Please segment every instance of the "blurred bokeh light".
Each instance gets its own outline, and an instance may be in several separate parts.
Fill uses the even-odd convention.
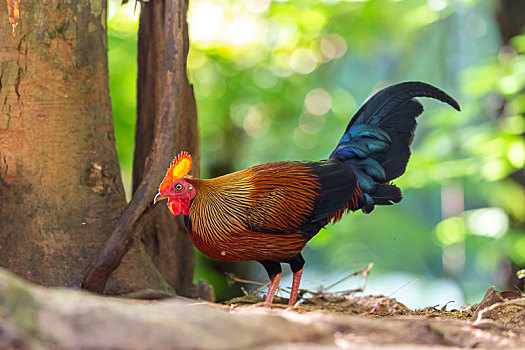
[[[370,215],[348,214],[343,221],[320,232],[310,243],[305,253],[308,266],[303,279],[306,289],[328,284],[372,261],[375,265],[367,293],[390,294],[413,307],[443,304],[454,299],[457,304],[478,302],[487,288],[494,284],[499,288],[515,288],[518,282],[512,279],[515,269],[525,267],[525,204],[523,167],[525,160],[524,134],[525,130],[525,34],[515,36],[509,44],[503,44],[496,18],[498,1],[454,0],[348,1],[192,0],[189,13],[191,44],[188,67],[198,105],[203,177],[212,177],[260,163],[290,159],[301,160],[326,158],[335,146],[352,115],[369,95],[387,85],[409,80],[420,80],[439,86],[457,99],[463,108],[461,114],[437,102],[421,99],[426,109],[420,120],[407,173],[395,182],[403,189],[405,199],[396,206],[378,208]],[[109,13],[109,70],[118,150],[128,191],[134,144],[137,9],[111,1]],[[213,282],[220,300],[241,293],[227,285],[218,265],[199,254],[196,279],[204,277]],[[247,264],[250,274],[241,277],[265,280],[264,272],[257,266]]]

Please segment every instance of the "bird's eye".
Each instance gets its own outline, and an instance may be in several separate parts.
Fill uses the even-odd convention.
[[[174,187],[176,191],[181,191],[183,189],[183,185],[179,183],[177,183]]]

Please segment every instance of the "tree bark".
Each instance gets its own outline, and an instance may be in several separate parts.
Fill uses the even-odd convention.
[[[509,41],[515,36],[524,33],[525,19],[525,2],[518,0],[500,0],[498,6],[495,16],[497,20],[502,41],[502,50],[508,49]],[[500,262],[502,273],[507,286],[512,289],[520,285],[520,281],[516,273],[522,267],[515,265],[510,259]],[[509,175],[509,178],[525,189],[525,173],[523,169],[519,169]],[[501,113],[500,117],[504,117],[505,105],[508,105],[508,100],[502,99],[502,104],[500,109]],[[522,95],[525,91],[525,86],[523,86],[520,93]],[[525,226],[522,224],[522,228]]]
[[[88,268],[83,283],[83,288],[95,292],[116,292],[108,289],[113,283],[106,284],[111,273],[121,286],[131,282],[137,289],[137,275],[133,260],[145,262],[144,250],[150,254],[151,260],[173,289],[179,294],[187,296],[196,296],[198,289],[192,285],[193,275],[193,249],[180,218],[175,218],[162,206],[152,207],[154,197],[167,168],[179,149],[183,148],[193,153],[195,168],[198,169],[198,137],[196,125],[196,109],[192,90],[186,75],[186,62],[189,45],[186,18],[188,0],[159,0],[142,4],[139,40],[138,117],[134,174],[134,191],[133,196],[99,255]],[[160,280],[158,287],[154,286],[153,296],[164,296],[166,289]],[[150,298],[152,292],[146,290],[155,276],[143,278],[142,288]],[[117,293],[123,293],[122,287]]]
[[[165,44],[163,35],[165,6],[164,0],[142,3],[138,40],[138,80],[136,144],[134,161],[133,178],[133,192],[137,189],[144,176],[145,163],[151,149],[154,131],[160,117],[159,110],[161,103],[163,87],[163,61]],[[186,231],[182,218],[174,216],[162,205],[155,207],[148,221],[142,228],[142,240],[150,257],[163,276],[179,295],[192,296],[194,267],[193,246]],[[181,107],[177,136],[172,145],[166,145],[174,158],[178,151],[187,150],[193,157],[193,175],[198,176],[200,156],[198,142],[197,111],[192,87],[189,83],[186,72],[189,43],[187,19],[188,0],[176,2],[181,14],[179,26],[183,37],[181,59],[183,72],[178,83],[180,86],[179,95],[173,97]],[[165,168],[169,166],[171,159],[166,161]]]
[[[525,20],[524,18],[525,4],[522,0],[500,0],[498,6],[496,14],[496,19],[498,23],[503,45],[507,45],[512,38],[517,35],[523,33],[523,27]]]
[[[4,7],[0,31],[0,170],[0,265],[31,281],[44,285],[79,286],[86,266],[108,237],[125,204],[125,200],[115,144],[108,80],[106,26],[106,0],[48,1],[25,0],[20,3],[20,24],[15,38]]]

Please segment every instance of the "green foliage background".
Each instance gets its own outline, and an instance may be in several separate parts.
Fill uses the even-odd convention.
[[[515,37],[510,45],[503,47],[495,17],[497,1],[453,0],[337,1],[193,0],[190,5],[191,50],[189,57],[189,74],[197,99],[202,156],[201,173],[205,179],[260,163],[290,159],[301,160],[326,158],[335,146],[352,115],[371,93],[390,84],[412,80],[424,81],[442,88],[458,100],[462,108],[461,114],[438,102],[422,99],[426,110],[419,120],[411,158],[406,174],[395,182],[403,189],[405,199],[397,206],[377,208],[370,216],[357,213],[346,216],[340,224],[328,227],[311,241],[305,253],[307,260],[305,279],[313,285],[332,282],[320,277],[343,275],[374,261],[376,280],[402,274],[393,287],[383,285],[385,295],[415,276],[421,285],[434,280],[444,281],[460,291],[462,302],[476,302],[492,283],[501,288],[515,288],[519,283],[510,279],[513,269],[525,266],[525,189],[508,177],[522,167],[525,160],[524,134],[525,130],[525,35]],[[109,70],[118,150],[125,182],[128,190],[134,145],[137,14],[133,14],[133,3],[123,6],[111,1],[109,28]],[[213,283],[220,300],[239,292],[226,286],[224,277],[209,260],[199,255],[196,278],[206,278]]]

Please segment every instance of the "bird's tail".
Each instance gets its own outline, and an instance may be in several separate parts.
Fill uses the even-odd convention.
[[[416,117],[423,112],[423,106],[413,98],[420,97],[427,97],[436,99],[446,103],[459,111],[460,107],[454,99],[441,90],[429,84],[418,82],[406,82],[385,88],[370,98],[359,110],[350,121],[342,138],[329,158],[342,161],[352,166],[355,172],[362,194],[359,203],[363,212],[368,213],[374,209],[374,205],[386,205],[399,202],[402,198],[400,189],[389,182],[402,175],[405,171],[410,154],[410,147],[416,126]]]

